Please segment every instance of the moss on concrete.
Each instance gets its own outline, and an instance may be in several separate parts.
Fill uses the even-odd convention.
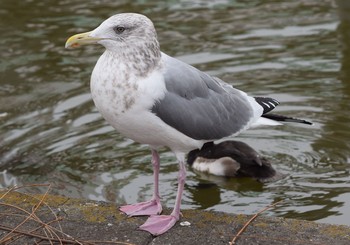
[[[42,220],[48,222],[53,219],[52,211],[63,220],[58,221],[64,232],[81,241],[93,240],[106,241],[116,241],[131,244],[182,244],[228,244],[251,216],[194,210],[184,210],[182,220],[190,222],[191,226],[181,226],[179,221],[169,232],[156,238],[145,232],[136,229],[145,221],[146,217],[129,218],[118,211],[118,207],[115,203],[97,202],[51,195],[47,195],[42,204],[35,213]],[[266,217],[262,215],[252,222],[238,240],[237,244],[293,244],[297,243],[310,244],[350,244],[350,227],[324,224],[300,220]],[[9,233],[1,229],[3,226],[14,227],[23,221],[23,213],[13,209],[5,203],[25,209],[29,212],[36,206],[44,195],[28,194],[12,191],[0,200],[0,212],[10,214],[0,220],[0,240]],[[35,238],[28,236],[22,236],[18,244],[34,244]],[[33,230],[38,224],[34,222],[28,222],[20,229]],[[165,209],[164,213],[170,213],[169,209]],[[5,193],[0,192],[0,197]],[[16,212],[21,215],[15,216]]]
[[[319,231],[326,235],[331,237],[338,238],[336,237],[341,237],[345,239],[349,240],[349,245],[350,243],[350,235],[349,228],[348,226],[336,225],[331,225],[324,227]]]

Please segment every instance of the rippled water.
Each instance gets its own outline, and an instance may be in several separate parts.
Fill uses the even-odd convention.
[[[18,1],[2,0],[0,4],[0,56],[0,186],[30,183],[52,183],[54,193],[70,196],[121,203],[139,201],[152,197],[152,173],[149,148],[122,137],[103,120],[92,103],[89,91],[89,79],[91,71],[98,57],[103,51],[102,47],[92,46],[75,50],[64,50],[65,39],[74,33],[91,30],[109,16],[119,12],[140,12],[149,16],[155,23],[163,51],[224,80],[253,95],[268,95],[282,102],[276,111],[283,114],[307,119],[314,122],[314,126],[290,125],[250,130],[237,138],[249,144],[269,159],[280,172],[287,173],[288,177],[273,183],[261,184],[249,179],[227,179],[210,177],[189,170],[182,208],[194,208],[239,213],[251,214],[273,202],[283,199],[286,203],[266,213],[270,215],[350,225],[350,214],[348,210],[350,203],[350,124],[350,17],[350,7],[346,0],[336,2],[342,6],[339,16],[336,4],[329,0],[266,1],[260,0],[250,1],[171,1],[121,1],[103,0],[90,2],[80,0],[32,1]],[[177,178],[177,165],[174,156],[165,149],[161,153],[161,192],[165,206],[172,207],[175,199]]]

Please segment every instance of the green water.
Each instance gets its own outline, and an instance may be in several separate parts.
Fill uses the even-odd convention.
[[[215,178],[197,173],[189,169],[182,208],[203,209],[238,213],[251,214],[273,202],[283,199],[285,203],[265,214],[276,216],[350,225],[350,142],[350,9],[348,1],[315,0],[277,1],[198,1],[87,1],[77,0],[43,1],[1,0],[0,8],[0,187],[16,184],[51,183],[53,189],[51,193],[119,203],[140,201],[150,198],[152,194],[152,172],[149,149],[119,135],[103,120],[92,103],[89,90],[90,73],[98,57],[103,51],[102,47],[92,46],[74,50],[64,50],[65,39],[75,33],[91,30],[110,15],[121,12],[140,12],[146,14],[154,21],[163,51],[220,78],[253,95],[268,95],[277,99],[282,103],[275,112],[314,121],[314,126],[290,125],[250,130],[240,135],[237,139],[245,141],[269,159],[277,170],[289,175],[282,180],[264,185],[248,179],[231,179]],[[177,179],[177,164],[172,154],[165,149],[161,153],[161,191],[163,203],[170,208],[174,205]],[[336,4],[341,6],[339,15]]]

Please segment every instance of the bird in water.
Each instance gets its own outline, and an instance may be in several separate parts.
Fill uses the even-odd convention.
[[[207,142],[234,136],[251,127],[262,125],[280,125],[280,121],[295,120],[286,117],[266,114],[279,104],[276,100],[265,97],[252,97],[217,78],[209,75],[160,51],[156,30],[151,20],[144,15],[133,13],[122,13],[110,17],[92,31],[74,35],[67,40],[66,48],[74,48],[90,44],[99,44],[105,47],[105,51],[98,60],[92,72],[90,83],[92,98],[101,115],[122,135],[137,142],[149,145],[152,153],[152,160],[154,176],[154,194],[150,201],[123,206],[119,209],[129,216],[145,215],[150,217],[138,228],[154,235],[159,235],[169,230],[180,218],[180,212],[181,200],[186,177],[185,162],[185,155],[192,150],[201,148]],[[169,148],[174,154],[179,164],[178,187],[174,208],[170,215],[161,215],[162,211],[159,190],[159,167],[160,161],[157,149],[164,146]]]
[[[212,142],[205,143],[201,149],[195,149],[188,153],[187,162],[194,170],[218,176],[239,178],[242,177],[249,177],[257,180],[262,183],[267,182],[275,181],[286,176],[276,171],[265,157],[263,157],[251,147],[244,142],[229,140],[216,144]]]

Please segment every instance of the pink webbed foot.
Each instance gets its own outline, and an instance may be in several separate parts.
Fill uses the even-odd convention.
[[[162,234],[166,232],[175,225],[175,224],[179,219],[172,215],[154,215],[149,217],[145,223],[138,228],[141,230],[146,231],[150,233],[155,236],[161,235]]]
[[[128,205],[122,206],[118,209],[123,212],[129,216],[147,216],[160,214],[162,211],[162,207],[159,200],[155,199],[152,199],[152,200],[144,202]]]

